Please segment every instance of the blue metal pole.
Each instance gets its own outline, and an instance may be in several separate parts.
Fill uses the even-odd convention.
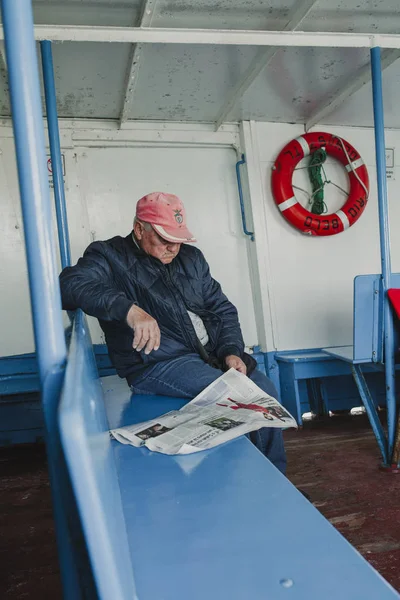
[[[31,0],[0,0],[1,4],[8,70],[20,193],[21,199],[35,341],[42,392],[42,404],[45,421],[48,457],[61,569],[64,587],[64,597],[73,600],[80,599],[77,570],[71,548],[63,494],[61,490],[63,486],[63,469],[57,423],[57,411],[66,360],[66,346],[63,328],[60,293],[56,269],[55,248],[52,227],[52,216],[46,162],[45,142],[40,92],[38,64],[34,36]]]
[[[63,175],[63,168],[59,133],[55,83],[52,53],[52,46],[50,41],[47,40],[40,42],[41,50],[43,75],[49,138],[54,188],[54,192],[58,234],[61,262],[62,268],[71,265],[68,225]]]
[[[245,235],[250,236],[251,241],[254,241],[254,233],[249,231],[247,228],[245,210],[243,195],[242,183],[241,179],[240,166],[246,163],[244,154],[241,155],[241,160],[237,161],[236,166],[236,172],[238,189],[239,195],[242,223],[243,231]]]
[[[375,47],[370,50],[371,62],[375,140],[376,164],[377,178],[379,221],[382,279],[384,295],[384,352],[387,410],[388,434],[388,453],[390,461],[393,450],[396,426],[396,406],[394,352],[394,326],[387,291],[391,286],[391,262],[388,205],[386,170],[384,119],[381,62],[381,47]]]

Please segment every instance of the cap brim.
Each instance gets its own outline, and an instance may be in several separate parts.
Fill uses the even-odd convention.
[[[152,226],[157,233],[164,239],[172,243],[193,243],[197,241],[192,234],[187,228],[171,229],[166,230],[165,228],[159,225],[152,224]]]

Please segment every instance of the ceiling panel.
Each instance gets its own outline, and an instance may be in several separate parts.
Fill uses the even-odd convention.
[[[304,21],[300,30],[309,31],[334,31],[368,33],[398,33],[400,30],[400,11],[399,0],[319,0],[315,8]]]
[[[279,50],[270,64],[260,75],[232,112],[230,118],[234,120],[245,120],[249,119],[284,122],[303,122],[311,116],[325,99],[330,98],[340,86],[345,81],[368,60],[368,52],[364,49],[348,49],[338,48],[334,49],[316,48],[288,48]]]
[[[139,20],[142,0],[39,0],[33,0],[34,20],[37,24],[77,25],[110,26],[133,26]]]
[[[133,119],[167,120],[211,122],[216,120],[229,94],[251,63],[263,49],[250,47],[161,45],[143,45],[138,79],[129,117]],[[343,49],[288,48],[279,50],[270,64],[258,77],[229,115],[228,120],[254,119],[283,122],[304,122],[334,97],[335,93],[358,73],[361,66],[368,62],[367,50]],[[90,118],[118,118],[123,104],[125,81],[131,46],[119,44],[65,43],[53,45],[59,113],[61,117]],[[213,28],[282,30],[294,8],[301,0],[158,0],[152,22],[155,27]],[[400,31],[400,0],[319,0],[299,28],[306,31],[346,31],[380,33],[396,33]],[[35,23],[105,26],[132,26],[138,24],[144,0],[33,0]],[[338,124],[372,125],[370,88],[367,84],[324,122]],[[384,72],[384,87],[387,125],[400,127],[400,120],[397,115],[397,99],[400,95],[400,61]],[[0,115],[9,115],[7,73],[0,61]]]
[[[372,87],[370,82],[351,97],[347,99],[345,103],[330,115],[324,119],[324,123],[336,125],[373,126],[372,97]],[[400,128],[400,113],[398,100],[400,91],[400,59],[384,71],[382,76],[383,84],[384,113],[385,126],[391,128]]]
[[[128,63],[130,50],[129,44],[81,43],[65,43],[59,44],[54,44],[53,51],[59,117],[94,118],[118,118],[120,113],[124,86],[126,67]]]
[[[213,121],[228,92],[232,88],[238,77],[256,56],[257,49],[252,47],[202,46],[162,45],[147,45],[143,51],[139,75],[132,112],[129,118],[142,119],[205,121]]]
[[[2,56],[0,56],[0,115],[7,115],[7,116],[11,114],[10,109],[9,91],[8,84],[8,78],[6,66]]]
[[[279,30],[286,25],[288,12],[298,0],[182,0],[158,0],[152,26],[161,27],[197,28],[245,29],[260,30],[264,29]]]

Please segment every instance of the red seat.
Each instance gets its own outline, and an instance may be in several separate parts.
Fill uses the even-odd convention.
[[[388,291],[388,295],[394,309],[398,318],[400,319],[400,289],[389,289]]]

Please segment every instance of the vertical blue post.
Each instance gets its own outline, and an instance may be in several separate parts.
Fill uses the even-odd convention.
[[[61,568],[65,599],[77,600],[81,597],[68,528],[62,488],[64,484],[62,472],[63,468],[57,425],[57,411],[66,358],[66,346],[63,329],[60,294],[56,268],[55,249],[52,228],[52,216],[46,162],[45,142],[40,92],[38,64],[34,36],[31,0],[0,0],[1,4],[9,79],[10,94],[24,228],[34,332],[42,395],[42,404],[45,422],[48,459]]]
[[[396,426],[396,406],[394,352],[394,328],[392,315],[387,294],[387,290],[391,287],[391,263],[390,244],[386,167],[383,98],[382,87],[381,54],[381,47],[375,47],[370,50],[371,62],[375,140],[376,161],[378,200],[380,241],[382,276],[384,299],[384,353],[386,388],[388,432],[388,453],[390,461],[393,450]]]
[[[41,50],[43,75],[49,138],[53,178],[55,203],[59,244],[62,269],[71,264],[67,213],[66,206],[63,173],[62,155],[61,155],[57,108],[52,51],[52,46],[50,41],[47,40],[40,42]]]

